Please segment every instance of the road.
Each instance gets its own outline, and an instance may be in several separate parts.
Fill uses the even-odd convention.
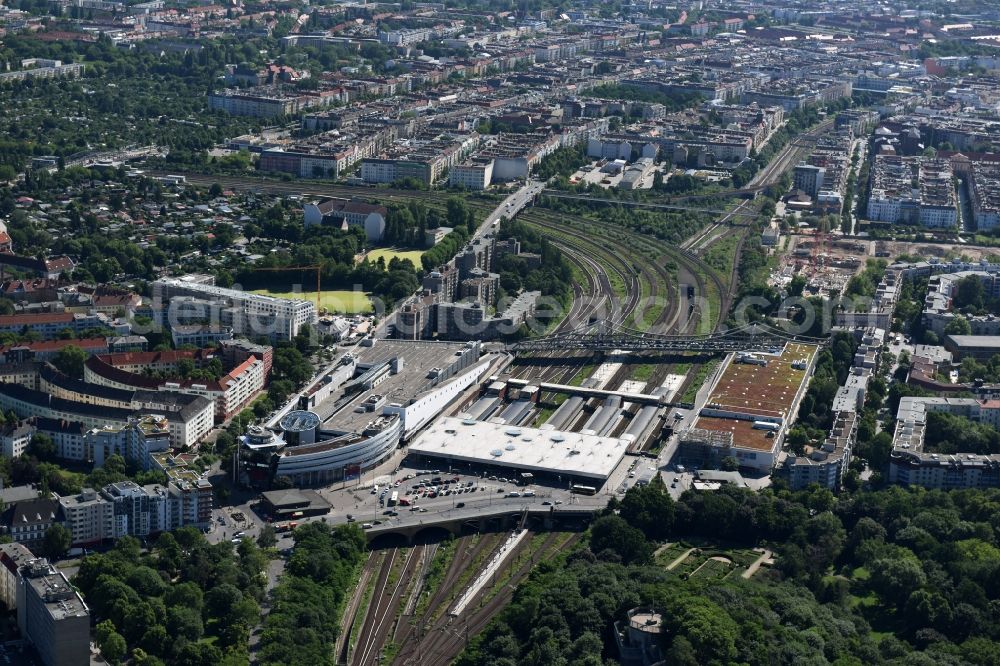
[[[694,400],[694,408],[689,410],[676,409],[667,414],[668,421],[673,423],[674,432],[666,441],[659,452],[657,463],[660,470],[662,480],[666,483],[675,499],[690,486],[692,480],[691,475],[687,473],[679,474],[669,469],[672,460],[677,452],[681,432],[691,426],[707,402],[716,383],[727,364],[724,359],[715,369],[698,390]],[[670,487],[674,477],[679,479],[676,487]],[[680,415],[681,418],[675,418],[675,414]]]
[[[529,180],[515,192],[508,196],[493,212],[486,216],[474,235],[474,238],[484,235],[492,229],[494,223],[505,217],[509,219],[519,212],[535,198],[546,187],[543,181]]]
[[[473,235],[472,240],[487,234],[502,217],[510,218],[525,207],[544,187],[544,183],[537,181],[528,180],[523,186],[503,200],[492,212],[488,214]],[[399,310],[412,301],[412,297],[399,303],[392,312],[386,313],[373,331],[374,337],[385,337],[386,329],[394,320]]]

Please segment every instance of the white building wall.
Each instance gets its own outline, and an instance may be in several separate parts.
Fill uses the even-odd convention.
[[[383,413],[399,413],[403,421],[403,438],[406,439],[426,424],[436,416],[449,404],[464,391],[478,381],[490,366],[491,361],[486,361],[454,380],[417,400],[413,403],[404,407],[398,407],[388,406],[384,408]]]

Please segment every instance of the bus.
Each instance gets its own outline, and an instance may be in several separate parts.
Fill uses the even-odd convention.
[[[294,522],[285,523],[279,524],[275,526],[275,531],[279,533],[294,531],[298,524]]]
[[[575,494],[588,495],[595,495],[597,491],[595,487],[583,485],[575,484],[571,486],[571,492]]]
[[[387,506],[391,507],[396,505],[398,502],[398,495],[399,495],[398,491],[393,491],[387,503]]]

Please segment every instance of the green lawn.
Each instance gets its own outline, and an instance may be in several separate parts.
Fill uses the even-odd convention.
[[[388,265],[392,258],[397,257],[403,260],[408,259],[419,269],[421,266],[421,258],[424,253],[424,250],[409,250],[398,248],[377,248],[369,252],[367,257],[370,262],[376,262],[381,256]]]
[[[321,292],[320,306],[330,312],[345,314],[367,313],[372,311],[373,307],[368,294],[360,291],[344,290],[325,290]],[[267,289],[258,289],[252,293],[265,294],[281,298],[308,300],[315,303],[315,291],[306,291],[295,293],[287,291],[274,291]]]
[[[644,381],[648,382],[651,378],[655,368],[654,364],[642,364],[634,366],[631,379],[638,381]]]
[[[679,400],[683,402],[693,402],[696,396],[698,391],[707,380],[711,372],[713,372],[720,362],[719,360],[711,360],[701,365],[699,365],[693,378]]]

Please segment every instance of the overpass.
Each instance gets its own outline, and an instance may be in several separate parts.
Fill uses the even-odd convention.
[[[666,404],[662,396],[622,391],[608,390],[543,382],[538,383],[531,380],[510,378],[503,381],[510,387],[521,388],[528,386],[537,386],[541,391],[572,395],[577,395],[588,398],[604,399],[610,397],[619,397],[624,402],[630,402],[645,405],[653,405],[658,406]]]
[[[761,325],[754,325],[710,335],[667,335],[645,332],[605,322],[596,326],[584,326],[567,332],[519,341],[509,348],[515,352],[547,352],[576,349],[600,352],[611,352],[615,351],[634,352],[650,351],[659,352],[693,352],[722,354],[736,352],[764,352],[782,347],[789,342],[797,342],[820,345],[825,344],[829,340],[788,334],[782,331]]]
[[[604,198],[583,194],[575,194],[556,190],[544,189],[542,195],[550,198],[575,200],[593,203],[602,203],[607,205],[649,209],[737,216],[748,218],[755,218],[760,216],[759,212],[723,210],[673,203],[660,203]],[[734,190],[720,193],[722,195],[739,196],[753,198],[754,190]]]
[[[595,513],[606,505],[606,501],[586,497],[587,503],[544,506],[510,502],[481,507],[467,507],[432,513],[414,513],[409,516],[403,515],[391,522],[385,522],[364,531],[370,545],[377,540],[404,540],[408,545],[419,539],[433,539],[449,535],[460,536],[464,533],[502,531],[523,526],[537,529],[570,528],[589,523]]]

